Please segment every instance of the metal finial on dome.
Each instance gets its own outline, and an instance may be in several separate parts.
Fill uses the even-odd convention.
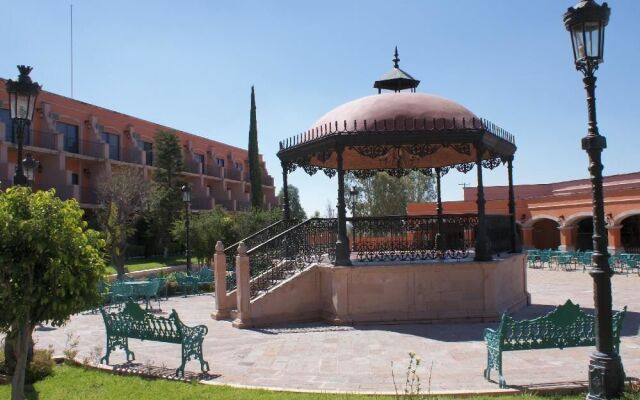
[[[393,62],[394,62],[394,68],[399,68],[399,60],[400,62],[397,46],[395,46],[395,50]]]
[[[399,68],[399,56],[397,46],[395,46],[394,59],[393,58],[394,65],[393,69],[384,75],[374,83],[374,88],[378,89],[378,94],[383,90],[391,90],[395,92],[399,92],[406,89],[410,89],[412,93],[415,92],[418,85],[419,85],[420,81],[413,78],[411,75]]]

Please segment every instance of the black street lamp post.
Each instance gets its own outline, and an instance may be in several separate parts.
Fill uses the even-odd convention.
[[[191,275],[191,260],[190,237],[190,231],[189,233],[190,225],[190,216],[191,194],[191,190],[190,185],[186,184],[181,187],[182,197],[185,207],[185,228],[186,250],[186,268],[187,274]]]
[[[620,356],[614,351],[612,335],[612,301],[611,278],[613,272],[609,264],[607,247],[608,243],[605,222],[601,153],[606,146],[606,139],[599,134],[596,116],[595,86],[596,78],[594,74],[603,58],[605,28],[610,17],[610,9],[606,2],[601,5],[592,0],[581,0],[577,5],[568,9],[563,18],[566,28],[570,33],[576,69],[582,72],[584,76],[583,80],[587,94],[588,116],[588,133],[582,140],[582,148],[588,153],[590,178],[592,185],[593,228],[593,249],[591,275],[593,279],[596,340],[596,349],[591,355],[589,369],[589,392],[586,399],[609,399],[618,398],[623,394],[625,376]]]
[[[37,97],[41,88],[37,82],[33,82],[29,76],[32,67],[20,65],[18,67],[20,74],[17,81],[9,80],[6,83],[6,89],[9,95],[10,111],[10,115],[16,135],[17,147],[17,164],[12,184],[25,186],[30,183],[25,175],[23,160],[23,144],[25,131],[27,132],[32,120]]]

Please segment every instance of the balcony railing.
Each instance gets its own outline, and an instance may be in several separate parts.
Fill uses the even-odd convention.
[[[233,180],[240,181],[242,177],[242,171],[235,169],[225,169],[225,178]]]
[[[234,200],[219,200],[215,202],[217,203],[216,204],[220,205],[224,208],[229,211],[235,211],[235,204]]]
[[[184,171],[189,173],[200,174],[202,173],[202,167],[200,163],[188,161],[185,161],[184,166]]]
[[[98,202],[98,197],[97,190],[95,187],[85,186],[80,188],[80,198],[79,202],[85,204],[97,204]]]
[[[222,168],[217,165],[207,165],[205,169],[205,174],[209,176],[215,177],[222,178]]]
[[[138,149],[132,148],[128,148],[130,149],[126,149],[122,152],[122,156],[121,160],[125,162],[136,164],[142,164],[142,151]]]
[[[74,198],[74,185],[62,185],[40,184],[33,184],[32,187],[33,191],[42,191],[52,189],[54,189],[56,193],[56,196],[63,200],[68,200]]]
[[[59,134],[52,132],[38,131],[34,130],[32,133],[32,146],[44,148],[53,150],[57,150],[57,144],[56,139]]]
[[[261,180],[263,185],[268,186],[274,186],[274,178],[268,175],[267,176],[263,170],[263,174],[261,176]]]
[[[80,154],[101,159],[105,157],[105,144],[101,142],[92,141],[86,140],[80,140]]]
[[[202,197],[198,198],[192,198],[191,203],[191,208],[195,210],[207,210],[211,209],[212,202],[211,198],[205,197]]]
[[[251,208],[251,202],[249,201],[243,201],[237,200],[236,203],[236,211],[249,211]]]

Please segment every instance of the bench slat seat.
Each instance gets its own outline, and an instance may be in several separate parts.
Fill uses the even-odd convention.
[[[202,373],[209,371],[209,364],[203,359],[202,348],[202,343],[208,331],[207,327],[203,325],[188,327],[181,322],[175,310],[167,317],[158,317],[141,309],[136,302],[128,301],[123,310],[117,313],[109,313],[102,307],[101,312],[105,326],[107,339],[106,354],[100,361],[109,364],[110,353],[118,347],[124,350],[128,361],[135,360],[135,354],[129,350],[128,338],[178,344],[182,344],[182,363],[176,370],[177,375],[184,376],[184,367],[189,360],[196,359],[200,361]]]
[[[487,367],[484,372],[485,379],[489,380],[491,369],[497,369],[499,376],[499,383],[501,388],[505,388],[506,384],[502,371],[502,352],[509,351],[578,347],[595,345],[595,316],[582,311],[579,306],[568,300],[565,304],[557,307],[546,315],[530,320],[516,320],[504,313],[497,329],[485,328],[484,337],[487,347]],[[618,354],[622,324],[626,310],[626,305],[623,310],[613,314],[612,318],[613,338],[614,349]]]

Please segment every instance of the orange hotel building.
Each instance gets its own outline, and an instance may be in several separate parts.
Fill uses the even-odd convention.
[[[24,140],[25,147],[24,154],[31,153],[40,164],[34,178],[34,189],[45,189],[54,188],[59,196],[64,199],[75,198],[86,210],[97,206],[96,185],[99,179],[124,167],[140,168],[147,179],[153,174],[154,136],[158,130],[175,131],[182,145],[184,165],[183,177],[192,187],[192,210],[207,210],[219,205],[231,211],[241,211],[250,208],[250,185],[247,150],[174,129],[42,90],[37,99],[37,106],[30,129]],[[11,185],[15,169],[17,152],[9,111],[8,96],[5,90],[0,90],[0,179],[3,189]],[[278,205],[273,180],[260,156],[262,167],[262,182],[265,203],[269,209]],[[4,88],[6,82],[0,78],[0,88]]]
[[[591,196],[591,185],[588,179],[576,180],[543,184],[515,185],[514,190],[516,201],[516,221],[522,243],[524,249],[541,249],[556,248],[567,251],[592,249],[592,237],[593,228]],[[614,253],[640,253],[640,172],[604,177],[605,212],[607,223],[609,252]],[[508,186],[493,186],[484,188],[487,214],[508,214]],[[464,191],[464,200],[443,202],[443,213],[476,213],[476,202],[477,188],[468,186]],[[435,203],[415,203],[407,206],[408,215],[435,214]]]

